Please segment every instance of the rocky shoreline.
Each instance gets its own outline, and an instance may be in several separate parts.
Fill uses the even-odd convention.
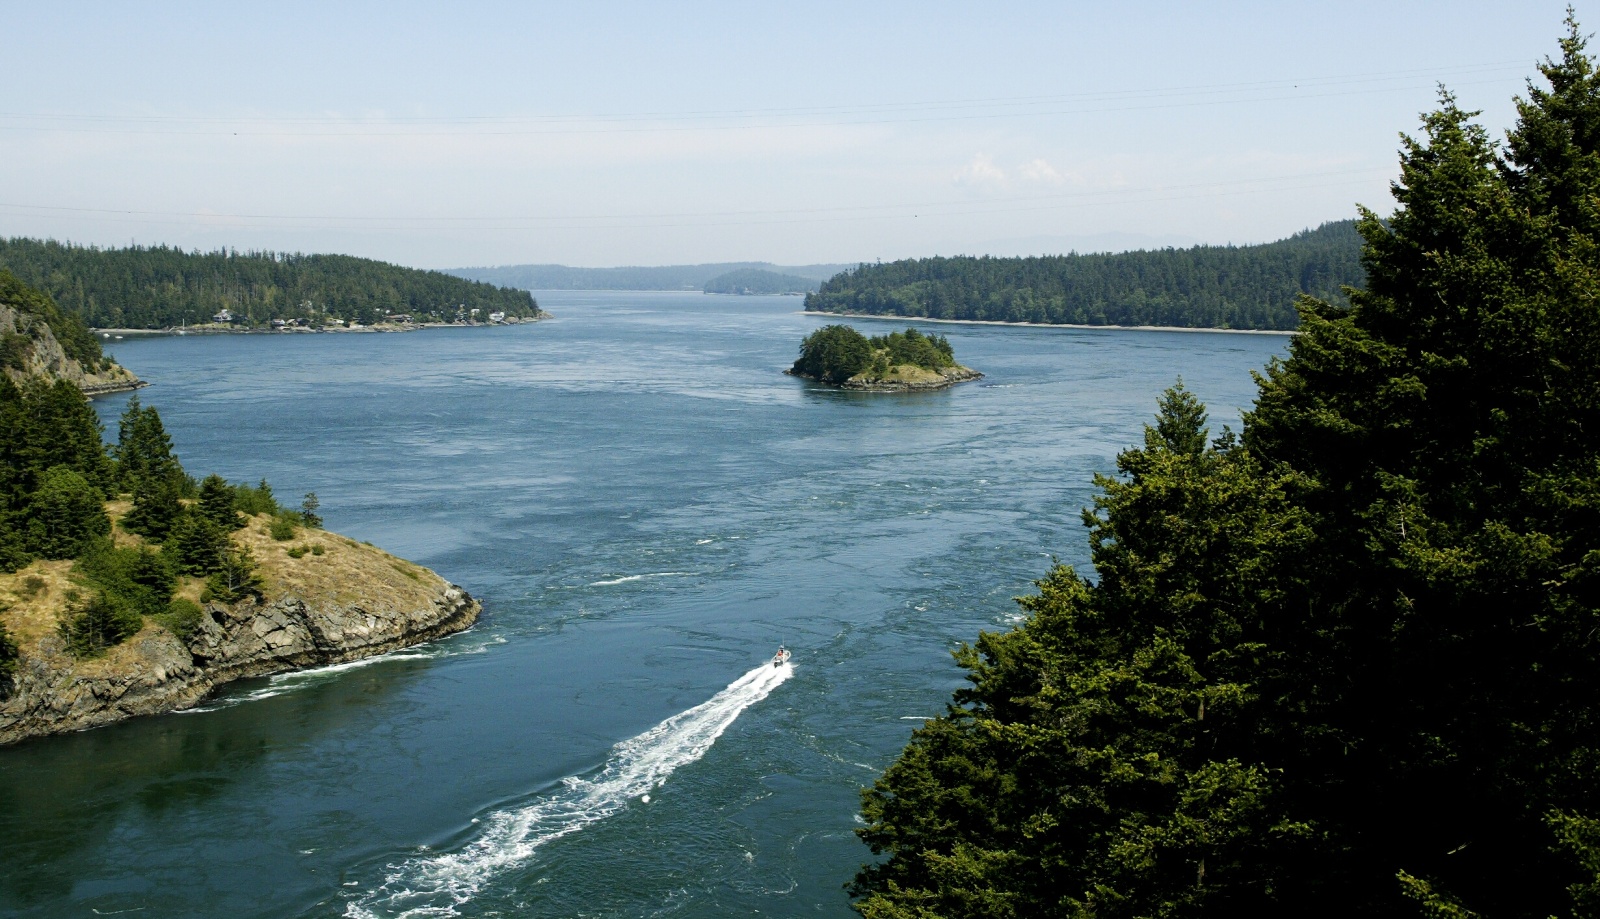
[[[205,603],[197,628],[185,639],[153,621],[99,658],[74,659],[54,625],[59,614],[43,608],[33,617],[11,613],[9,626],[22,651],[16,670],[0,689],[0,746],[29,738],[96,728],[137,716],[159,714],[191,707],[225,684],[242,679],[357,660],[440,638],[472,626],[482,605],[462,589],[426,569],[333,534],[326,534],[330,556],[344,556],[340,571],[315,572],[307,560],[264,565],[270,574],[265,599],[247,599],[233,604]],[[7,578],[11,594],[26,579],[43,584],[45,607],[60,608],[72,589],[69,562],[37,563]]]
[[[813,376],[788,369],[783,373],[824,385],[850,390],[868,392],[916,392],[942,390],[959,383],[980,379],[984,374],[970,368],[958,365],[937,371],[928,371],[931,379],[909,380],[886,380],[864,379],[858,376],[837,384],[820,380]]]

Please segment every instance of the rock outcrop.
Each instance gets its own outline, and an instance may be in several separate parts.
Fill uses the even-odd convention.
[[[274,543],[255,525],[235,537],[256,552],[266,583],[264,597],[231,604],[206,603],[198,625],[185,641],[154,621],[100,658],[78,659],[68,653],[56,627],[74,589],[69,562],[37,562],[14,575],[0,576],[0,586],[12,595],[12,604],[0,604],[0,610],[22,653],[8,686],[0,687],[0,745],[36,736],[94,728],[135,716],[162,713],[192,706],[218,687],[234,680],[355,660],[436,639],[469,627],[481,611],[477,600],[429,570],[328,532],[306,531],[324,553],[291,559],[286,543]]]
[[[39,318],[0,301],[0,342],[6,353],[0,363],[6,373],[19,382],[27,378],[65,379],[77,385],[87,395],[91,396],[137,389],[147,384],[125,368],[109,360],[104,367],[87,367],[67,354],[49,325]]]
[[[843,389],[872,392],[909,392],[939,390],[959,383],[983,378],[983,373],[961,365],[935,370],[907,365],[893,367],[888,377],[874,377],[868,371],[838,383],[831,383],[792,369],[784,370],[786,374]]]

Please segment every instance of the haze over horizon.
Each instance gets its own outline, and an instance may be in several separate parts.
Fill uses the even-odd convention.
[[[142,244],[348,253],[430,268],[540,263],[601,266],[757,261],[794,265],[911,257],[1266,242],[1355,214],[1357,202],[1387,213],[1400,132],[1414,133],[1442,83],[1498,137],[1539,60],[1557,51],[1564,2],[1457,4],[1446,17],[1423,5],[1365,3],[1320,9],[1242,2],[1219,6],[1014,3],[980,12],[957,3],[813,4],[804,10],[704,2],[689,10],[618,4],[279,4],[266,8],[167,3],[138,8],[71,3],[15,7],[0,99],[0,236],[46,237],[107,246]]]

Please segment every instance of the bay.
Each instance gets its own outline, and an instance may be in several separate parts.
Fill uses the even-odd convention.
[[[485,616],[471,632],[360,665],[237,684],[194,710],[0,749],[0,916],[621,916],[852,916],[842,886],[870,853],[855,838],[859,794],[963,681],[948,653],[960,643],[1017,621],[1014,602],[1056,557],[1089,570],[1080,513],[1118,451],[1138,442],[1160,391],[1179,377],[1211,407],[1214,434],[1254,398],[1250,373],[1286,349],[1281,335],[933,325],[985,379],[933,394],[846,394],[782,376],[804,334],[831,320],[799,314],[799,299],[667,293],[538,292],[556,318],[533,325],[381,334],[154,337],[113,342],[115,357],[155,384],[139,396],[159,409],[187,469],[247,482],[266,477],[286,505],[315,490],[329,528],[430,566],[484,600]],[[780,672],[765,663],[781,641],[795,656]],[[96,402],[110,429],[127,399]],[[908,324],[850,320],[872,334]]]

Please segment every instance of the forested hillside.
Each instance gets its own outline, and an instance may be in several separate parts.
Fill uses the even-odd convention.
[[[1347,306],[1306,297],[1288,358],[1267,368],[1242,433],[1211,437],[1204,407],[1179,385],[1166,393],[1142,447],[1122,453],[1086,520],[1096,581],[1058,565],[1021,602],[1029,618],[1008,634],[985,634],[957,655],[970,680],[946,715],[928,721],[865,798],[863,838],[881,858],[856,877],[857,908],[868,917],[1398,917],[1536,919],[1600,915],[1600,210],[1600,75],[1574,22],[1556,61],[1545,63],[1502,147],[1447,95],[1403,149],[1393,217],[1366,212],[1359,225],[1369,277]]]
[[[505,289],[436,272],[418,270],[351,256],[222,251],[199,253],[163,246],[104,249],[23,238],[0,240],[0,267],[49,294],[62,309],[94,328],[164,328],[208,322],[223,309],[230,311],[237,326],[260,327],[275,319],[303,319],[314,322],[336,319],[373,324],[392,314],[409,315],[417,321],[452,321],[478,308],[480,319],[493,311],[524,319],[538,315],[538,305],[527,291]]]
[[[1326,224],[1274,243],[1251,246],[1214,246],[1119,253],[1011,258],[958,256],[905,260],[861,266],[828,280],[805,300],[807,310],[833,313],[1012,322],[1291,330],[1298,325],[1294,298],[1305,293],[1334,303],[1344,303],[1343,287],[1361,285],[1360,240],[1353,220]]]
[[[809,278],[760,269],[737,269],[706,281],[702,288],[705,293],[730,294],[781,294],[804,293],[816,290],[821,282]]]

